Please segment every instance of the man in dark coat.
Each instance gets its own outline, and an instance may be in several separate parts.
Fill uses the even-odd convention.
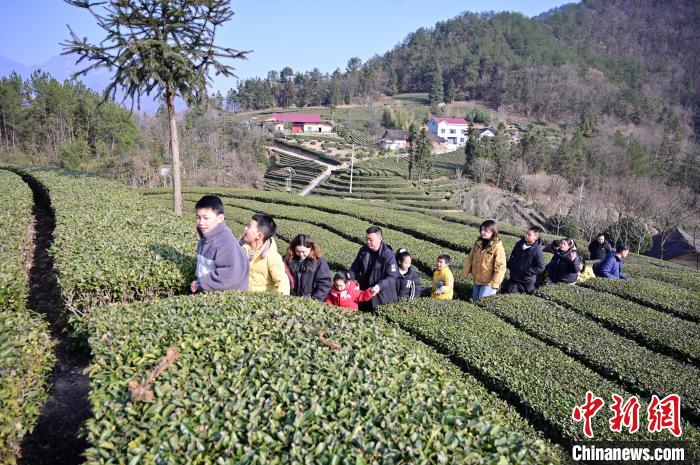
[[[610,243],[606,240],[604,234],[600,232],[593,240],[589,245],[588,248],[590,255],[590,260],[603,260],[608,253],[612,251],[612,247]]]
[[[507,263],[507,267],[509,271],[509,277],[504,287],[504,293],[523,293],[532,294],[535,289],[535,285],[538,275],[544,271],[546,264],[539,236],[542,231],[538,226],[532,226],[527,229],[525,236],[514,247],[510,257]]]
[[[373,226],[366,230],[365,244],[359,251],[350,269],[350,278],[358,281],[361,290],[371,289],[374,296],[371,302],[363,303],[359,309],[367,311],[374,310],[379,306],[398,301],[395,284],[396,279],[399,275],[397,263],[391,248],[383,242],[383,236],[381,228]]]

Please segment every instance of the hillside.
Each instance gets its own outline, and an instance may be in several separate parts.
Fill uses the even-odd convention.
[[[544,155],[539,147],[522,157],[532,172],[542,170],[562,175],[575,184],[582,175],[589,182],[599,178],[601,171],[614,176],[655,177],[668,184],[679,184],[697,190],[700,183],[696,135],[700,129],[697,114],[700,90],[696,77],[700,68],[698,49],[700,22],[697,3],[689,0],[671,2],[618,0],[612,1],[593,0],[565,6],[531,19],[516,13],[468,13],[412,32],[393,49],[362,64],[358,58],[351,58],[344,72],[339,69],[329,75],[317,70],[296,73],[288,67],[270,73],[269,78],[243,81],[226,96],[226,104],[251,109],[294,106],[298,108],[323,105],[336,109],[336,119],[343,117],[342,105],[357,105],[372,108],[386,103],[386,96],[421,92],[430,94],[428,113],[446,117],[449,112],[439,104],[467,100],[480,102],[506,118],[523,117],[525,123],[542,123],[559,129],[566,140]],[[418,122],[425,122],[425,111],[413,114]],[[364,130],[373,132],[373,121],[365,121]]]

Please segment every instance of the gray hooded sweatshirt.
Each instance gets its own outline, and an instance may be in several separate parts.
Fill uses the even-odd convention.
[[[231,231],[225,223],[221,223],[214,229],[205,233],[200,233],[200,240],[197,246],[197,259],[196,276],[198,284],[201,290],[206,291],[238,290],[247,292],[249,279],[249,265],[248,258]]]

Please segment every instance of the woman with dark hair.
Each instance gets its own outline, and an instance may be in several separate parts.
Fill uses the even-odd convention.
[[[309,297],[316,300],[324,301],[331,287],[331,272],[318,244],[311,236],[300,234],[291,241],[285,254],[284,260],[292,279],[291,295]]]
[[[554,254],[552,259],[546,268],[547,275],[553,284],[562,283],[573,285],[577,282],[581,268],[581,259],[574,241],[572,238],[565,238],[560,241],[559,247]]]
[[[505,251],[500,238],[496,222],[492,220],[486,220],[479,226],[480,236],[476,241],[465,260],[462,275],[465,279],[472,273],[474,282],[472,297],[473,301],[493,295],[497,292],[505,276],[506,268],[506,260]]]
[[[396,285],[397,295],[399,299],[412,300],[419,298],[421,293],[421,287],[420,278],[411,266],[412,258],[409,252],[405,249],[402,248],[397,251],[396,258],[399,271],[399,275],[396,280]]]

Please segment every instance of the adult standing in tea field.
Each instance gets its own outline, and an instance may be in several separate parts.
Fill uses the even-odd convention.
[[[576,283],[581,269],[581,260],[573,238],[564,238],[559,243],[559,248],[553,253],[555,254],[546,268],[547,274],[552,284],[564,283],[572,285]]]
[[[307,297],[323,302],[331,288],[331,272],[326,260],[322,255],[321,249],[317,242],[310,236],[303,234],[299,234],[291,241],[285,254],[284,259],[293,279],[291,283],[291,295]]]
[[[590,260],[603,260],[608,253],[612,251],[612,246],[606,239],[604,234],[600,233],[592,240],[588,247],[589,252],[590,256]]]
[[[506,260],[505,251],[501,240],[496,222],[492,220],[486,220],[480,226],[480,236],[476,241],[465,260],[462,274],[465,278],[472,274],[474,279],[473,292],[472,297],[473,301],[496,294],[505,276],[506,266]]]
[[[350,278],[358,281],[362,290],[371,289],[374,297],[370,302],[361,304],[360,309],[367,311],[374,310],[379,306],[398,301],[396,289],[396,280],[399,275],[396,259],[391,249],[383,240],[383,233],[380,227],[372,226],[366,230],[365,243],[359,251],[350,269]]]

